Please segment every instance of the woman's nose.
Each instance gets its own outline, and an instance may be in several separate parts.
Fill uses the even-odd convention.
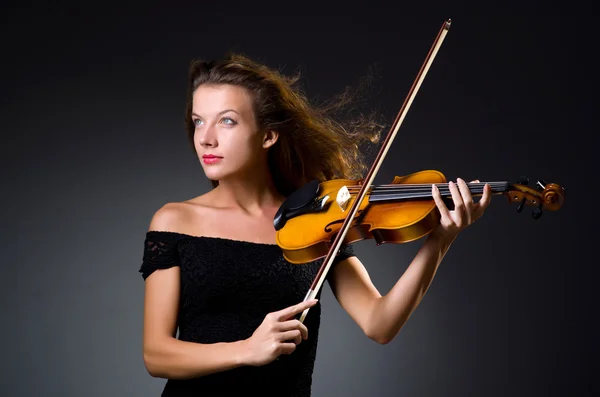
[[[212,147],[216,146],[217,143],[216,136],[214,129],[208,126],[205,126],[199,133],[199,144],[204,147]]]

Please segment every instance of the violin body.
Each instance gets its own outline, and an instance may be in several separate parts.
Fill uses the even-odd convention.
[[[348,229],[343,240],[343,244],[351,244],[360,240],[373,239],[377,245],[388,243],[404,243],[416,240],[430,233],[439,223],[440,215],[432,195],[432,184],[436,184],[442,197],[451,210],[451,194],[446,178],[441,172],[434,170],[425,170],[402,176],[396,176],[390,184],[374,186],[367,190],[363,199],[358,205],[355,216],[349,224]],[[358,191],[362,186],[363,180],[337,179],[319,183],[315,181],[311,182],[292,194],[281,206],[275,218],[276,240],[287,260],[296,264],[309,262],[326,256],[330,249],[348,214],[348,208],[354,206]],[[525,186],[527,182],[516,184],[503,181],[499,182],[486,182],[491,186],[492,194],[505,194],[509,201],[519,203],[518,212],[527,204],[536,207],[532,215],[537,220],[544,210],[556,211],[563,205],[565,192],[558,184],[538,182],[538,189]],[[483,194],[484,182],[469,182],[468,186],[473,197]]]
[[[428,234],[439,223],[439,213],[433,198],[412,200],[395,200],[376,202],[370,202],[370,194],[367,193],[344,239],[345,245],[366,239],[374,239],[377,245],[385,243],[403,243],[416,240]],[[285,227],[277,231],[277,244],[282,248],[285,258],[292,263],[304,263],[324,257],[328,252],[335,235],[339,230],[347,214],[332,198],[320,211],[310,212],[288,219]],[[434,170],[427,170],[400,177],[396,176],[391,183],[396,185],[405,184],[424,184],[430,186],[434,183],[442,183],[446,181],[443,174]],[[337,179],[320,183],[318,196],[337,197],[340,190],[345,186],[356,186],[361,184],[362,180]],[[347,204],[349,208],[354,202],[355,196],[351,196]]]

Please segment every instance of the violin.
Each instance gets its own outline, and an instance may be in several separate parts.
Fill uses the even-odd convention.
[[[439,222],[440,215],[432,195],[432,184],[436,185],[447,203],[451,195],[445,176],[437,170],[425,170],[402,176],[396,176],[390,184],[374,185],[373,181],[383,160],[389,149],[451,25],[451,19],[444,21],[382,145],[376,158],[365,177],[359,180],[337,179],[323,182],[311,181],[289,195],[279,208],[274,218],[277,245],[282,249],[284,257],[291,263],[304,263],[325,257],[322,264],[304,300],[314,299],[326,277],[327,273],[342,245],[373,238],[377,245],[385,243],[403,243],[416,240],[430,233]],[[527,187],[528,180],[520,180],[516,183],[504,182],[489,182],[493,194],[506,196],[511,203],[518,203],[517,211],[521,212],[525,205],[535,206],[532,217],[537,220],[545,210],[556,211],[564,204],[565,189],[557,184],[538,181],[536,188]],[[467,185],[473,196],[481,196],[486,183],[470,181]],[[299,320],[303,322],[309,309],[305,309]]]
[[[417,240],[430,233],[439,223],[440,215],[431,193],[432,184],[436,184],[442,197],[448,200],[446,205],[451,206],[451,194],[445,176],[437,170],[424,170],[404,176],[396,176],[390,184],[370,186],[365,199],[358,204],[357,215],[352,220],[342,244],[350,244],[367,239],[372,239],[379,245],[386,243],[404,243]],[[296,264],[305,263],[325,257],[330,249],[335,235],[339,233],[349,208],[357,199],[357,193],[361,188],[363,180],[336,179],[320,183],[316,180],[305,185],[287,198],[280,207],[274,219],[277,244],[282,248],[284,257],[290,262]],[[545,210],[556,211],[564,204],[565,189],[557,184],[538,180],[536,188],[526,186],[529,180],[520,179],[518,184],[504,181],[489,182],[493,195],[505,195],[510,203],[518,203],[517,212],[521,212],[525,205],[533,206],[532,218],[538,220]],[[482,195],[486,182],[468,182],[467,186],[474,197]]]

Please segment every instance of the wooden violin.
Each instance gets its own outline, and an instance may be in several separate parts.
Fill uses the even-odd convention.
[[[374,239],[377,244],[388,243],[401,243],[413,241],[427,234],[439,223],[440,215],[431,193],[433,184],[437,185],[442,196],[447,198],[451,196],[445,176],[437,170],[427,170],[400,177],[395,177],[391,184],[373,186],[373,180],[399,129],[450,27],[452,21],[448,20],[443,23],[391,128],[385,139],[375,160],[365,177],[359,180],[338,179],[323,182],[313,181],[305,185],[287,197],[278,210],[274,218],[277,244],[282,248],[285,258],[292,263],[304,263],[324,257],[322,264],[304,300],[315,298],[341,246],[365,239]],[[565,191],[560,185],[540,181],[537,188],[527,187],[525,183],[489,182],[493,194],[505,194],[510,202],[519,202],[519,213],[526,204],[534,206],[533,218],[538,219],[544,210],[556,211],[564,204]],[[484,182],[472,182],[467,185],[474,196],[483,194]],[[305,309],[299,320],[304,321],[309,309]]]
[[[450,199],[451,195],[445,176],[437,170],[425,170],[401,177],[396,176],[390,184],[370,186],[364,200],[358,204],[357,214],[353,219],[343,240],[343,244],[349,244],[366,239],[374,239],[377,245],[385,243],[403,243],[416,240],[426,235],[439,224],[440,215],[432,195],[432,184],[436,184],[442,197]],[[280,207],[274,220],[277,244],[282,248],[284,256],[291,263],[306,263],[326,256],[347,215],[348,209],[353,205],[363,181],[338,179],[324,182],[313,181],[290,195]],[[493,195],[505,195],[510,203],[518,203],[517,211],[521,212],[525,204],[535,207],[532,213],[533,219],[539,219],[544,210],[556,211],[564,204],[565,190],[557,184],[538,181],[536,188],[526,186],[529,181],[519,180],[520,183],[511,183],[503,181],[489,182]],[[481,196],[486,182],[469,182],[468,186],[472,196]]]

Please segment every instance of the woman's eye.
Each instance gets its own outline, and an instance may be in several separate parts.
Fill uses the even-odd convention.
[[[194,119],[196,120],[193,120],[193,122],[195,126],[199,126],[202,121],[198,119]]]
[[[226,124],[235,124],[236,122],[232,118],[228,117],[224,117],[223,120]]]

